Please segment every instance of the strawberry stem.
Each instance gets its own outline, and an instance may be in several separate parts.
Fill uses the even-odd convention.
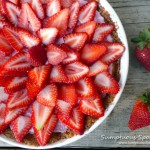
[[[140,96],[137,98],[143,100],[143,104],[147,104],[148,105],[148,109],[150,112],[150,92],[147,92],[145,93],[141,96]]]

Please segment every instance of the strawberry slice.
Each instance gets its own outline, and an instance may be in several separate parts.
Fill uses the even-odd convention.
[[[9,43],[13,48],[14,49],[18,52],[21,52],[23,49],[23,45],[20,40],[18,36],[18,28],[16,28],[9,26],[4,26],[3,28],[3,32],[6,38]]]
[[[35,66],[40,66],[45,64],[47,60],[47,55],[45,50],[44,47],[43,47],[39,45],[37,46],[35,46],[31,48],[26,52],[26,56],[27,60],[31,65],[37,67]]]
[[[74,29],[77,23],[78,19],[79,12],[80,8],[80,6],[79,2],[74,2],[71,7],[70,10],[70,15],[68,27],[71,29]]]
[[[88,22],[80,25],[75,28],[75,32],[86,32],[88,34],[89,38],[89,41],[91,39],[94,33],[96,26],[96,22],[92,21],[90,22]]]
[[[0,32],[0,40],[1,38],[0,43],[0,50],[6,54],[4,55],[10,55],[13,51],[12,47],[11,47],[6,38],[3,34],[4,33]]]
[[[82,24],[87,22],[92,21],[94,20],[95,12],[96,14],[97,5],[98,5],[96,1],[93,1],[88,3],[82,7],[79,13],[79,20],[81,24],[82,22]]]
[[[105,45],[95,44],[86,44],[82,50],[81,53],[81,57],[82,61],[83,61],[87,64],[92,63],[99,59],[100,57],[106,53],[107,49]]]
[[[6,72],[10,72],[13,73],[14,72],[15,74],[15,70],[17,72],[22,71],[26,71],[30,69],[31,68],[30,64],[26,61],[26,58],[24,53],[17,53],[16,55],[12,56],[4,66],[2,71]]]
[[[72,48],[78,51],[83,47],[88,38],[88,35],[85,33],[71,33],[73,34],[69,34],[64,37],[65,44],[66,44]]]
[[[6,14],[4,4],[5,6],[5,0],[0,0],[0,13],[5,16]]]
[[[52,27],[56,27],[58,30],[59,31],[58,36],[61,37],[65,34],[67,29],[69,18],[69,14],[70,10],[68,9],[64,9],[62,10],[50,17],[45,21],[44,27],[47,28]]]
[[[41,0],[31,0],[31,2],[30,3],[32,8],[38,17],[40,20],[41,18],[41,20],[45,18],[45,15],[44,10],[42,5]]]
[[[6,102],[8,98],[8,94],[4,91],[4,87],[0,87],[0,103],[4,102],[5,103]]]
[[[10,76],[3,75],[3,73],[0,73],[0,86],[1,86],[5,87],[6,83],[11,79],[13,78]],[[2,74],[2,75],[1,76],[1,74]]]
[[[7,108],[11,110],[13,109],[22,107],[30,105],[34,100],[28,97],[27,92],[28,91],[24,89],[22,90],[21,90],[12,94],[9,95],[7,103]]]
[[[51,66],[49,65],[43,65],[45,66],[36,67],[29,71],[28,73],[28,77],[31,82],[35,84],[40,88],[42,88],[48,80],[49,79],[49,75],[51,70]]]
[[[21,142],[22,142],[24,138],[28,133],[32,126],[31,118],[26,116],[19,116],[18,118],[13,121],[11,125],[12,125],[12,130],[15,137],[16,141],[20,143]]]
[[[38,37],[29,32],[24,30],[20,30],[18,33],[20,39],[23,45],[27,47],[28,48],[29,48],[39,45],[41,41],[40,40]]]
[[[125,49],[125,47],[120,43],[112,43],[104,42],[106,43],[102,43],[107,47],[108,51],[106,53],[101,59],[104,63],[110,64],[120,58],[123,53],[124,53]]]
[[[50,76],[50,82],[67,82],[67,77],[65,73],[64,68],[63,69],[62,65],[57,65],[59,66],[53,66]]]
[[[94,117],[99,118],[103,116],[104,116],[104,110],[105,112],[101,99],[97,98],[96,99],[86,100],[81,100],[80,105],[79,103],[80,111],[87,115],[93,116]]]
[[[6,107],[6,113],[5,120],[5,124],[9,125],[7,124],[9,124],[18,117],[26,112],[29,106],[25,106],[25,107],[16,108],[12,109],[10,109]]]
[[[75,82],[82,78],[83,77],[87,74],[88,74],[89,70],[89,68],[85,65],[78,61],[73,63],[72,63],[65,66],[65,72],[68,78],[68,82],[71,83]]]
[[[85,77],[81,79],[76,83],[76,89],[78,96],[79,97],[86,98],[91,96],[95,94],[94,84],[93,83],[91,79],[92,78],[86,77]]]
[[[118,82],[108,73],[110,72],[101,72],[103,73],[99,73],[98,76],[97,74],[94,81],[96,86],[97,86],[100,91],[101,92],[112,94],[117,94],[119,92],[120,88]]]
[[[109,24],[103,23],[105,24],[97,24],[94,35],[93,36],[93,41],[96,43],[103,41],[105,37],[106,37],[113,32],[114,28],[114,25],[110,24]]]
[[[27,95],[32,99],[34,99],[40,91],[41,89],[42,88],[37,85],[32,83],[34,82],[29,81],[26,83]]]
[[[46,45],[54,43],[56,38],[58,34],[58,32],[57,28],[51,27],[53,28],[46,28],[40,29],[40,31],[38,33],[40,40],[41,38],[42,43]]]
[[[2,103],[0,103],[0,111],[1,109],[0,118],[0,134],[3,133],[4,130],[6,129],[7,125],[6,125],[4,120],[5,120],[6,104]]]
[[[72,49],[68,46],[64,44],[60,45],[60,47],[61,48],[66,52],[67,56],[62,62],[64,64],[69,64],[74,62],[78,60],[79,58],[79,54]]]
[[[59,89],[58,91],[59,91],[58,97],[59,95],[58,99],[63,100],[71,104],[71,105],[75,105],[77,102],[77,95],[76,91],[75,86],[74,84],[62,84]]]
[[[66,117],[70,118],[71,112],[73,108],[73,106],[69,103],[62,100],[57,100],[56,107],[56,108],[58,111],[58,113],[62,115],[66,118]]]
[[[28,80],[28,78],[26,77],[14,77],[8,81],[5,86],[5,92],[11,94],[9,93],[13,93],[25,88],[26,83]]]
[[[43,129],[39,130],[38,131],[35,127],[34,130],[34,132],[37,140],[40,145],[42,146],[46,145],[50,138],[57,124],[58,120],[56,115],[54,113],[49,119],[45,125]]]
[[[75,107],[72,111],[71,117],[68,119],[63,116],[64,115],[58,114],[58,118],[71,129],[78,134],[82,135],[83,134],[84,126],[84,114],[80,111],[79,107]]]
[[[41,27],[41,23],[39,19],[38,19],[36,15],[29,4],[27,3],[23,3],[22,6],[20,15],[18,21],[18,26],[20,27],[31,31],[34,32],[38,31]]]
[[[5,4],[5,9],[7,16],[7,17],[12,24],[17,25],[18,21],[18,17],[19,17],[21,11],[19,7],[13,3],[8,1],[6,1]]]
[[[38,130],[42,130],[46,124],[53,112],[53,107],[48,107],[43,105],[36,101],[36,102],[33,103],[32,112],[32,121],[34,128],[36,128]]]
[[[60,0],[49,0],[46,7],[46,13],[48,17],[50,17],[57,13],[61,10],[61,7]]]
[[[19,5],[19,0],[8,0],[11,2],[17,5]]]
[[[47,51],[47,56],[49,63],[53,65],[57,65],[64,60],[67,56],[66,52],[65,52],[60,48],[54,45],[55,44],[50,44],[49,46],[48,44]]]
[[[50,107],[54,107],[57,99],[57,95],[58,91],[57,90],[57,86],[54,84],[49,84],[51,85],[47,85],[44,89],[43,88],[37,96],[37,101],[43,105]]]
[[[104,63],[100,60],[97,61],[89,67],[89,71],[88,76],[94,76],[102,72],[104,72],[108,70],[108,65]]]
[[[71,5],[77,0],[60,0],[60,1],[62,8],[67,8],[71,7]]]

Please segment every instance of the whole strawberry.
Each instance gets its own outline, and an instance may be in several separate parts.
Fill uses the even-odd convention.
[[[150,28],[148,29],[146,29],[142,32],[140,32],[139,36],[135,38],[132,39],[132,42],[136,43],[137,45],[135,49],[135,54],[137,58],[150,73]]]
[[[128,126],[131,130],[135,130],[140,128],[145,127],[150,125],[150,92],[146,93],[139,97],[135,103],[131,114],[130,119],[128,123]]]

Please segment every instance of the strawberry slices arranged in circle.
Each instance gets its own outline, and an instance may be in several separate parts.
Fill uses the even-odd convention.
[[[55,128],[59,131],[61,131],[60,123],[66,130],[67,128],[78,134],[84,134],[86,123],[84,119],[88,116],[99,118],[104,116],[105,110],[103,102],[102,93],[107,94],[117,94],[120,89],[119,83],[111,73],[109,69],[111,64],[115,61],[119,59],[125,50],[123,43],[105,41],[111,35],[116,27],[108,22],[100,22],[98,11],[98,3],[94,1],[76,0],[0,0],[0,82],[0,133],[3,133],[9,126],[17,142],[22,142],[31,129],[39,145],[43,146],[47,144],[56,131]]]

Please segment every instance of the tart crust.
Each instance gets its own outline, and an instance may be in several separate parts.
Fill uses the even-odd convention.
[[[77,135],[77,134],[72,131],[73,130],[68,129],[67,132],[63,133],[53,133],[50,140],[47,144],[49,144],[57,142],[60,140],[70,138]],[[113,63],[113,67],[112,74],[114,78],[118,81],[120,80],[120,60],[117,60],[117,61]],[[24,138],[23,143],[28,145],[31,146],[39,146],[39,145],[36,139],[33,134],[29,134]],[[101,5],[99,8],[99,11],[104,18],[106,22],[110,23],[115,24],[110,17],[109,12],[107,12]],[[91,127],[98,119],[95,118],[90,116],[85,116],[85,131]],[[104,103],[104,107],[107,108],[113,101],[115,97],[115,95],[108,94],[103,101]],[[7,128],[3,134],[8,138],[16,140],[15,139],[13,133],[10,129],[9,127],[8,130]],[[116,25],[116,28],[112,34],[113,40],[116,42],[121,42],[116,31],[117,27]],[[100,0],[95,0],[98,1]]]

